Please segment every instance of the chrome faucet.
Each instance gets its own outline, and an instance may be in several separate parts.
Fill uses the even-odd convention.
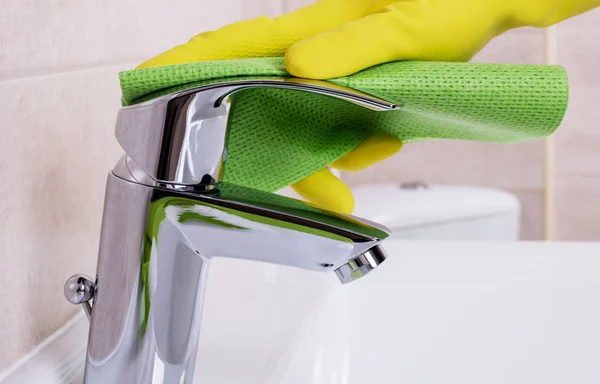
[[[191,384],[193,380],[205,287],[209,263],[212,257],[227,257],[260,261],[318,271],[334,272],[343,284],[358,279],[377,267],[387,256],[379,243],[390,234],[385,227],[355,217],[335,214],[286,197],[222,182],[223,166],[227,156],[227,125],[231,104],[228,99],[239,92],[251,92],[253,88],[276,88],[286,92],[311,92],[379,111],[391,110],[398,107],[372,96],[324,82],[296,79],[253,79],[230,81],[196,87],[120,109],[116,125],[116,137],[126,153],[108,176],[96,277],[95,282],[83,275],[75,275],[65,283],[65,295],[73,304],[83,304],[91,324],[85,366],[84,384]]]

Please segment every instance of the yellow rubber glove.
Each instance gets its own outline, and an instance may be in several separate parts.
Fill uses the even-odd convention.
[[[377,64],[398,60],[467,61],[493,38],[510,29],[525,26],[544,27],[584,12],[600,5],[600,0],[325,0],[321,1],[274,19],[264,17],[232,24],[218,30],[199,34],[185,44],[176,47],[142,64],[139,68],[209,60],[285,55],[286,68],[293,76],[317,79],[333,78],[347,75]],[[304,198],[316,204],[338,212],[349,213],[353,212],[354,202],[351,191],[326,168],[291,186]],[[376,133],[330,166],[345,171],[358,171],[389,157],[401,149],[402,143],[391,135]]]

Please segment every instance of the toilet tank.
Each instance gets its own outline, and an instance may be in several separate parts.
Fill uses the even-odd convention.
[[[481,187],[459,186],[428,186],[418,183],[398,185],[371,184],[353,188],[356,204],[354,215],[366,218],[384,225],[391,229],[395,238],[442,241],[515,241],[519,239],[521,206],[517,198],[513,195],[503,191]]]

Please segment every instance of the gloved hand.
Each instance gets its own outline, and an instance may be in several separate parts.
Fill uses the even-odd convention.
[[[212,60],[285,55],[286,68],[293,76],[317,79],[333,78],[347,75],[377,64],[398,60],[467,61],[493,38],[510,29],[523,26],[545,27],[600,5],[600,0],[338,0],[321,0],[316,3],[274,19],[264,17],[232,24],[218,30],[199,34],[187,43],[176,47],[142,64],[139,68]],[[316,204],[338,212],[349,213],[353,211],[354,201],[350,190],[326,168],[292,185],[293,189],[306,199]],[[377,132],[331,166],[344,171],[357,171],[385,159],[400,150],[402,143],[396,137]]]

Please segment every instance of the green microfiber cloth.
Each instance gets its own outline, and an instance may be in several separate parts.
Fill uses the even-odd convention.
[[[458,139],[513,143],[539,138],[553,133],[564,117],[568,100],[568,82],[564,68],[557,66],[424,62],[403,61],[379,65],[349,76],[327,81],[358,90],[400,105],[401,109],[395,111],[377,112],[321,95],[271,88],[253,89],[235,94],[232,98],[228,155],[224,171],[224,181],[269,192],[281,189],[325,167],[347,153],[374,131],[383,131],[398,137],[405,143],[428,139]],[[289,77],[282,58],[257,58],[193,63],[128,71],[120,73],[123,105],[130,105],[195,86],[242,78]]]

